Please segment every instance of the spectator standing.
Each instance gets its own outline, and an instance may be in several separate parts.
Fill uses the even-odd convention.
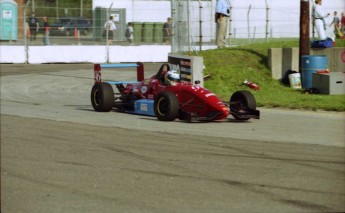
[[[45,16],[42,18],[43,22],[44,30],[44,34],[43,41],[44,45],[48,45],[50,44],[49,39],[50,29],[48,20],[46,16]]]
[[[39,28],[39,21],[37,17],[35,17],[35,13],[32,13],[30,18],[29,19],[29,23],[30,37],[30,41],[36,40],[37,32]]]
[[[327,15],[325,14],[321,5],[322,5],[322,0],[315,0],[314,8],[314,12],[315,26],[317,32],[320,40],[324,40],[327,38],[326,35],[325,31],[326,27],[325,22],[325,18],[327,18],[330,14],[329,12]]]
[[[218,48],[222,48],[225,47],[226,43],[226,38],[228,29],[230,13],[230,8],[231,6],[229,0],[217,0],[216,4],[215,19],[217,27],[216,43],[217,43]]]
[[[345,15],[343,11],[341,14],[341,31],[344,35],[345,33]]]
[[[168,17],[166,22],[164,23],[163,28],[163,42],[165,43],[169,43],[171,38],[171,33],[172,35],[171,31],[172,19],[169,17]]]
[[[108,21],[106,21],[106,23],[104,25],[105,30],[106,34],[107,44],[112,45],[112,42],[114,38],[114,31],[116,30],[116,26],[113,20],[113,16],[110,16]]]
[[[334,24],[334,34],[337,36],[335,37],[339,37],[340,36],[338,32],[339,32],[340,22],[340,20],[338,16],[337,15],[337,11],[334,11],[334,15],[333,20],[329,26],[333,26],[331,25]]]
[[[125,37],[126,35],[127,41],[131,44],[129,45],[133,44],[134,37],[133,34],[134,30],[131,22],[129,22],[126,30]]]

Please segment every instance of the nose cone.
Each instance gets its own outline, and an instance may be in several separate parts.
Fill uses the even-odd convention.
[[[221,112],[222,112],[222,118],[226,118],[230,113],[230,112],[229,108],[223,105]]]
[[[227,116],[229,115],[230,111],[228,107],[225,106],[221,109],[223,110],[223,114]]]
[[[220,120],[225,118],[228,117],[229,113],[230,115],[230,111],[228,107],[227,107],[223,104],[219,106],[218,110],[217,110],[219,114],[216,116],[214,120]]]

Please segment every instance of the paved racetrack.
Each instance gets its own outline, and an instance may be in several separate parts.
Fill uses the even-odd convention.
[[[260,120],[251,120],[247,122],[238,122],[231,118],[220,122],[198,123],[188,123],[180,121],[168,122],[160,122],[156,118],[114,112],[104,113],[94,112],[90,103],[90,92],[93,82],[93,71],[92,64],[81,64],[69,65],[60,64],[56,65],[1,65],[1,212],[278,212],[324,212],[345,211],[345,128],[344,113],[299,111],[293,110],[261,109],[262,116]],[[103,78],[114,80],[132,80],[136,75],[134,70],[114,70],[103,73]],[[146,64],[147,76],[158,70],[159,64]]]

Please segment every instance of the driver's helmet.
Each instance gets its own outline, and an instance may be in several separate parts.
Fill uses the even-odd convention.
[[[165,82],[169,84],[170,85],[176,85],[176,84],[179,80],[180,78],[178,73],[176,72],[178,71],[172,70],[171,70],[167,72],[164,77],[165,78]]]

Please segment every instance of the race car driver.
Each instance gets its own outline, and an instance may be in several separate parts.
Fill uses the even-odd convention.
[[[180,80],[179,73],[178,75],[177,71],[173,70],[171,70],[167,72],[164,77],[165,81],[165,83],[172,86],[176,86],[178,81]]]

